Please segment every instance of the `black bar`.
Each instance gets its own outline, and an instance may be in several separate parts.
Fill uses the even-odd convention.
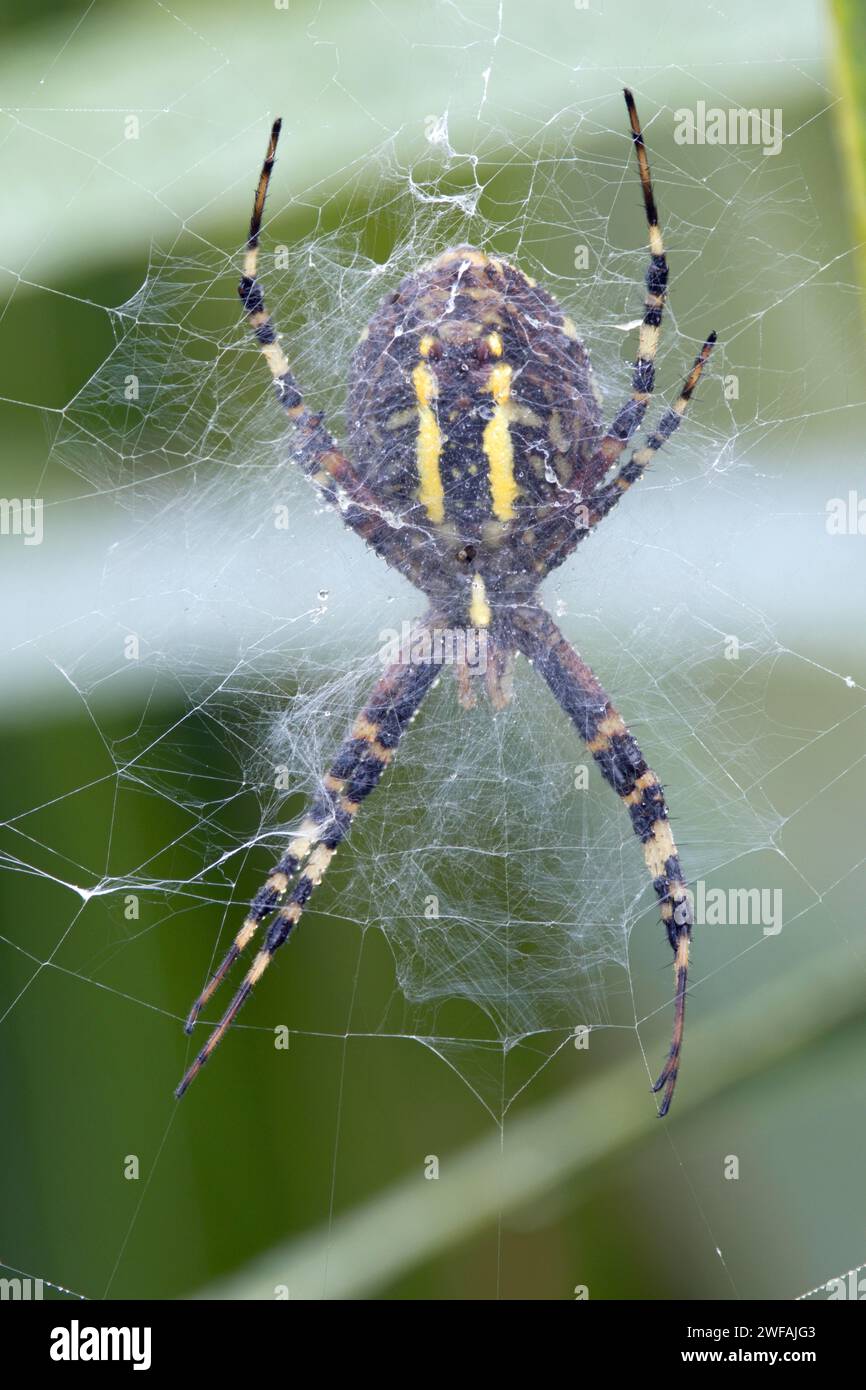
[[[98,1376],[101,1370],[137,1376],[170,1372],[191,1376],[202,1386],[256,1369],[265,1377],[267,1367],[286,1369],[286,1335],[296,1334],[289,1345],[300,1348],[297,1333],[306,1334],[317,1313],[290,1299],[230,1306],[219,1302],[91,1302],[47,1297],[43,1302],[4,1301],[0,1306],[4,1361],[62,1379],[71,1376]],[[562,1355],[569,1347],[574,1369],[602,1362],[613,1371],[686,1369],[714,1365],[785,1369],[790,1365],[810,1367],[825,1377],[854,1362],[863,1336],[859,1315],[827,1306],[829,1302],[863,1301],[864,1294],[846,1289],[805,1302],[696,1302],[692,1303],[571,1301],[567,1316],[553,1326],[569,1339],[557,1348]],[[499,1342],[483,1336],[467,1354],[442,1337],[441,1310],[436,1315],[439,1330],[433,1346],[424,1346],[425,1363],[437,1347],[453,1371],[483,1355],[486,1370],[501,1357],[537,1358],[539,1347],[532,1339],[532,1327],[508,1323]],[[346,1358],[363,1358],[369,1374],[386,1364],[398,1343],[373,1341],[367,1325],[362,1340],[337,1343],[314,1336],[306,1352],[332,1366],[332,1352],[342,1345]],[[327,1319],[352,1317],[350,1309],[325,1312]],[[398,1337],[401,1330],[390,1317],[388,1326]],[[105,1359],[88,1359],[95,1350]],[[384,1362],[374,1349],[387,1353]]]

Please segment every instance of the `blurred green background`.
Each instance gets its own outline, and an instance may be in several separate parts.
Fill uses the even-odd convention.
[[[808,0],[765,14],[738,0],[721,13],[680,3],[396,4],[101,3],[6,6],[3,19],[0,400],[5,497],[45,497],[46,535],[41,547],[2,541],[0,1045],[5,1178],[0,1199],[0,1274],[17,1271],[89,1297],[247,1296],[429,1298],[615,1298],[789,1298],[866,1260],[866,952],[863,945],[863,536],[828,536],[825,504],[862,486],[863,334],[855,235],[847,215],[829,12]],[[280,110],[291,133],[271,211],[276,236],[294,249],[283,325],[298,332],[298,369],[318,403],[336,404],[351,344],[384,284],[360,288],[359,264],[403,260],[474,228],[466,207],[430,207],[429,192],[482,191],[478,217],[497,248],[530,261],[593,329],[604,388],[623,389],[631,343],[620,327],[639,314],[643,227],[618,91],[634,85],[647,130],[674,275],[659,390],[673,392],[697,338],[719,329],[718,371],[660,473],[546,591],[566,630],[606,681],[669,788],[688,871],[721,886],[783,886],[787,920],[779,938],[699,932],[684,1070],[672,1116],[659,1126],[646,1082],[667,1044],[670,977],[666,946],[640,879],[639,854],[597,780],[574,833],[611,850],[601,910],[633,919],[628,975],[614,963],[580,998],[574,1021],[609,1022],[584,1054],[570,1046],[564,1018],[505,1053],[472,1001],[403,1007],[391,952],[376,929],[389,872],[352,869],[412,831],[404,812],[450,797],[443,867],[456,864],[461,833],[492,856],[483,883],[488,923],[513,910],[491,798],[516,778],[515,842],[534,781],[581,762],[581,751],[522,671],[514,719],[539,721],[525,748],[512,725],[490,789],[468,744],[494,749],[481,708],[461,727],[445,702],[411,732],[415,743],[243,1021],[180,1108],[170,1096],[188,1055],[180,1020],[279,839],[244,853],[250,835],[298,814],[297,797],[277,810],[255,778],[268,759],[248,736],[282,708],[298,712],[306,676],[373,651],[378,630],[416,612],[415,599],[297,490],[297,551],[282,572],[247,565],[232,528],[256,536],[246,477],[225,479],[278,432],[252,354],[243,354],[230,273],[268,120]],[[253,433],[204,439],[210,400],[183,412],[190,383],[166,370],[167,427],[156,395],[139,422],[116,423],[110,373],[89,384],[129,322],[117,313],[165,252],[176,259],[151,279],[136,332],[151,365],[183,339],[185,276],[207,358],[221,345],[231,418]],[[783,152],[675,144],[673,111],[697,103],[782,109]],[[263,641],[258,687],[208,703],[221,673]],[[552,860],[551,904],[579,903],[592,867]],[[126,673],[118,650],[134,613],[147,652],[140,673]],[[454,161],[425,146],[425,123],[446,111]],[[473,778],[462,803],[449,790],[463,742]],[[574,281],[573,248],[585,235],[593,253],[590,278]],[[322,589],[331,596],[323,630],[304,620]],[[225,843],[237,858],[197,881]],[[273,1049],[275,1023],[293,1030],[288,1053]],[[744,645],[738,666],[722,656],[730,632]],[[440,1179],[424,1179],[426,1156],[439,1156]],[[199,264],[215,294],[199,305]],[[139,895],[138,920],[124,916],[129,890]],[[165,439],[184,412],[175,455]],[[445,875],[455,912],[463,890]]]

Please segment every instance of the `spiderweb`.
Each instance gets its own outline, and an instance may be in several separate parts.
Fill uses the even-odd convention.
[[[8,689],[65,705],[101,748],[101,762],[35,799],[19,781],[3,823],[3,865],[40,914],[38,927],[16,917],[2,933],[12,981],[2,1016],[38,1030],[41,1011],[74,988],[80,1028],[107,994],[128,1067],[143,1014],[160,1044],[135,1145],[151,1155],[134,1209],[118,1207],[107,1289],[136,1288],[128,1244],[160,1199],[182,1050],[179,1019],[237,929],[248,899],[284,844],[381,667],[382,642],[425,607],[422,598],[347,534],[290,463],[283,420],[237,307],[238,246],[213,233],[216,204],[242,228],[271,112],[251,99],[225,175],[189,204],[201,179],[191,147],[177,199],[154,192],[158,235],[140,288],[118,306],[77,294],[112,332],[110,350],[62,408],[40,410],[49,430],[46,541],[35,604],[19,547],[11,563],[25,601],[10,627]],[[846,356],[857,332],[852,264],[825,227],[807,175],[813,119],[828,140],[830,96],[818,64],[780,63],[779,88],[808,85],[802,107],[766,96],[759,105],[786,109],[785,144],[776,158],[756,144],[677,145],[671,87],[722,110],[740,105],[710,66],[688,81],[668,63],[636,84],[674,276],[658,365],[657,411],[672,397],[707,330],[717,328],[721,345],[687,422],[644,482],[541,592],[561,626],[599,675],[665,784],[686,874],[705,891],[763,894],[761,917],[698,930],[690,1023],[818,954],[820,928],[863,969],[846,914],[863,874],[859,849],[841,828],[853,802],[851,743],[862,760],[862,661],[843,636],[858,538],[827,535],[824,502],[850,485],[832,450],[862,416],[862,384]],[[221,1088],[275,1062],[275,1028],[311,1071],[342,1048],[342,1078],[330,1098],[329,1194],[310,1206],[333,1217],[337,1179],[355,1160],[340,1125],[351,1044],[418,1045],[446,1066],[507,1151],[511,1109],[604,1070],[615,1056],[637,1060],[632,1104],[643,1106],[670,1033],[669,955],[637,842],[623,813],[536,675],[520,662],[510,706],[463,711],[446,668],[304,917],[298,940],[280,956],[184,1106],[219,1109]],[[627,394],[647,251],[617,69],[562,65],[554,33],[535,35],[506,5],[434,6],[427,21],[378,4],[359,7],[400,70],[400,91],[427,72],[438,112],[413,97],[398,123],[379,117],[375,74],[352,64],[350,39],[316,6],[290,17],[294,64],[306,55],[322,85],[308,105],[291,99],[263,237],[259,274],[298,379],[339,438],[352,347],[385,291],[443,247],[467,241],[512,258],[566,303],[587,344],[609,417]],[[226,84],[221,26],[164,8],[169,76],[184,72],[169,130]],[[328,168],[312,168],[306,146],[333,99],[358,108],[360,129]],[[700,1155],[680,1157],[714,1259],[720,1221],[736,1249],[747,1237],[721,1210]],[[73,99],[55,116],[10,112],[11,129],[63,144]],[[568,18],[608,48],[619,22],[607,10]],[[26,265],[10,293],[35,307],[54,287]],[[76,836],[100,795],[101,855]],[[838,1239],[818,1264],[855,1263],[859,1249]],[[552,75],[556,99],[531,88],[527,65]],[[36,1240],[8,1268],[44,1269]],[[95,502],[100,528],[77,533],[76,515]],[[805,1236],[802,1288],[821,1274]],[[708,1151],[736,1149],[734,1137],[701,1135]],[[278,1146],[279,1122],[244,1112]],[[64,1259],[62,1284],[77,1286],[75,1257]],[[775,892],[785,901],[779,932],[772,914]],[[820,627],[833,592],[833,629]]]

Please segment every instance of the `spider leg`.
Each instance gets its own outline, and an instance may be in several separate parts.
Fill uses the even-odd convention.
[[[624,89],[642,190],[648,231],[650,261],[645,277],[644,314],[640,329],[638,348],[632,371],[632,392],[630,398],[617,412],[599,443],[585,471],[591,488],[598,483],[622,452],[642,422],[654,389],[655,379],[655,362],[667,289],[668,269],[645,144],[633,96],[629,89]]]
[[[265,301],[263,288],[257,276],[260,230],[282,122],[279,118],[273,124],[254,199],[241,278],[238,291],[247,319],[271,372],[277,396],[294,427],[293,452],[306,476],[310,477],[326,501],[338,508],[345,524],[360,535],[381,556],[416,583],[422,570],[416,552],[423,552],[425,537],[421,529],[404,523],[397,529],[384,513],[381,505],[365,486],[323,422],[323,417],[308,407],[284,351]]]
[[[288,890],[291,881],[310,857],[340,813],[340,799],[362,763],[372,755],[370,741],[363,736],[360,716],[323,780],[322,789],[312,803],[297,830],[292,836],[282,856],[252,900],[248,913],[226,955],[193,1004],[185,1025],[185,1031],[190,1034],[199,1016],[237,960],[255,936],[260,924],[273,913]],[[390,759],[390,750],[383,748],[377,751],[385,765]]]
[[[661,915],[674,956],[675,991],[673,1032],[668,1058],[652,1090],[664,1092],[659,1109],[660,1117],[668,1113],[676,1082],[682,1048],[690,937],[693,921],[692,907],[669,822],[668,810],[658,778],[648,767],[640,748],[589,667],[585,664],[544,609],[520,607],[513,615],[514,638],[519,649],[531,660],[578,731],[604,777],[628,808],[634,832],[642,845],[644,859],[660,902]]]
[[[585,531],[591,530],[609,513],[629,488],[640,479],[655,455],[677,430],[685,414],[690,400],[717,339],[716,333],[712,332],[705,341],[673,405],[663,413],[656,428],[647,438],[644,444],[633,451],[626,464],[621,467],[611,481],[599,487],[586,501]]]
[[[193,1007],[186,1027],[189,1032],[203,1004],[207,1002],[263,921],[285,897],[241,985],[219,1023],[187,1071],[174,1094],[180,1097],[216,1048],[276,953],[293,932],[313,891],[319,885],[340,843],[345,839],[362,802],[373,791],[393,757],[401,737],[440,671],[433,661],[420,663],[409,660],[391,665],[376,684],[338,752],[296,835],[292,838],[283,857],[254,898],[248,914],[228,954]],[[288,893],[289,880],[298,873],[293,889]],[[429,628],[433,620],[427,619],[423,626]],[[414,640],[409,650],[418,650]]]
[[[311,811],[304,819],[297,831],[292,837],[283,855],[253,899],[246,917],[226,955],[193,1004],[185,1025],[185,1032],[191,1033],[201,1011],[208,1003],[236,961],[253,938],[259,926],[276,908],[302,864],[307,860],[322,831],[324,822],[316,819]],[[333,767],[324,782],[326,789],[334,778]],[[363,755],[359,750],[355,765],[346,771],[349,776]]]
[[[712,332],[705,341],[673,405],[663,413],[656,428],[641,446],[633,450],[628,460],[610,481],[601,484],[588,498],[563,506],[561,513],[547,530],[537,560],[537,570],[540,577],[544,577],[564,562],[576,547],[613,508],[629,488],[640,479],[654,457],[677,430],[686,412],[688,405],[717,339],[716,333]]]

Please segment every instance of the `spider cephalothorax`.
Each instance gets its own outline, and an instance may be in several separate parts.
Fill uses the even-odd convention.
[[[496,706],[508,700],[512,661],[519,650],[533,663],[587,745],[603,776],[623,801],[643,850],[675,961],[675,1021],[668,1059],[653,1089],[663,1091],[660,1115],[670,1107],[681,1052],[692,911],[660,783],[598,681],[538,602],[537,586],[612,509],[679,425],[716,337],[706,339],[678,396],[652,432],[614,473],[618,460],[642,422],[654,387],[654,364],[669,275],[643,139],[632,95],[625,92],[647,216],[650,252],[643,317],[630,394],[605,431],[588,355],[573,324],[552,296],[510,263],[469,246],[453,247],[407,278],[381,303],[355,350],[349,392],[349,438],[344,452],[305,402],[265,305],[257,273],[259,232],[280,129],[275,122],[255,198],[239,295],[294,430],[292,454],[349,527],[425,593],[431,607],[416,632],[428,640],[440,629],[478,630],[489,640],[486,687]],[[189,1014],[187,1031],[264,921],[271,919],[264,941],[234,999],[177,1088],[180,1096],[219,1042],[279,948],[289,937],[366,797],[373,791],[440,670],[437,658],[408,655],[390,666],[375,685],[279,862],[257,894],[236,939]],[[458,662],[462,702],[472,703],[474,686]]]

